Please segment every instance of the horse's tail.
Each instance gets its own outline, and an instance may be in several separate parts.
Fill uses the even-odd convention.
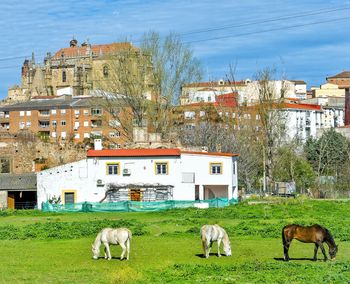
[[[128,234],[128,239],[131,240],[132,238],[132,232],[128,229],[127,228]]]

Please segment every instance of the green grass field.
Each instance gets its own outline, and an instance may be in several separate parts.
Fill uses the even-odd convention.
[[[44,213],[33,211],[0,211],[0,283],[179,283],[305,283],[350,283],[350,219],[348,215],[350,211],[350,202],[298,200],[275,200],[271,203],[249,205],[244,203],[220,209],[189,209],[160,212],[135,213]],[[293,241],[290,250],[291,261],[287,263],[282,261],[283,253],[281,238],[281,228],[288,223],[312,224],[318,223],[329,228],[339,246],[338,260],[324,262],[320,251],[318,262],[311,261],[314,246]],[[98,231],[104,226],[127,226],[133,231],[130,261],[119,261],[120,247],[112,247],[112,261],[102,259],[92,260],[91,245]],[[208,224],[219,223],[229,232],[232,248],[232,256],[217,258],[217,249],[214,245],[210,259],[203,259],[199,232],[199,227]]]

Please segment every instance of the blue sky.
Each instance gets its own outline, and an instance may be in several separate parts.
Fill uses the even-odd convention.
[[[182,35],[183,41],[191,44],[195,54],[202,62],[205,72],[205,80],[223,78],[229,71],[229,64],[235,65],[235,79],[253,78],[256,72],[266,67],[275,67],[283,77],[291,79],[302,79],[308,83],[308,87],[323,83],[326,77],[350,68],[350,38],[348,34],[350,23],[350,1],[298,0],[253,0],[237,1],[183,0],[161,1],[123,0],[119,1],[103,0],[74,1],[62,0],[49,0],[14,1],[4,0],[0,2],[0,99],[6,96],[8,87],[20,82],[21,66],[25,58],[31,56],[32,50],[36,55],[37,62],[41,60],[48,51],[53,53],[62,47],[67,47],[73,35],[80,43],[88,39],[91,44],[109,43],[128,39],[136,45],[142,34],[150,30],[158,31],[163,36],[171,31]]]

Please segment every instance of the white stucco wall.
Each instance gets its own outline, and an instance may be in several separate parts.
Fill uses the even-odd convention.
[[[111,182],[121,184],[142,183],[170,185],[174,186],[173,191],[173,200],[195,200],[195,185],[200,185],[201,187],[205,185],[226,185],[228,189],[228,198],[237,198],[238,194],[237,173],[237,164],[236,157],[231,157],[194,154],[188,154],[182,153],[180,157],[176,156],[162,157],[102,157],[90,158],[39,172],[37,176],[38,196],[38,204],[40,209],[42,203],[53,197],[59,197],[63,200],[64,191],[73,191],[77,194],[75,202],[85,202],[83,201],[98,202],[105,196],[106,184]],[[156,175],[155,170],[155,162],[168,162],[168,175]],[[106,163],[119,163],[120,167],[120,175],[107,175],[106,168]],[[223,173],[218,175],[210,175],[210,163],[222,163]],[[194,173],[195,177],[195,183],[182,183],[182,173]],[[122,174],[124,168],[130,169],[132,175],[128,176]],[[103,186],[97,186],[97,180],[102,180]],[[236,190],[233,192],[233,186]]]

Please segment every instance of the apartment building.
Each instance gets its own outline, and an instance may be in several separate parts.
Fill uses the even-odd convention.
[[[93,105],[91,98],[73,98],[69,96],[62,96],[60,97],[40,98],[25,102],[0,107],[0,133],[18,134],[25,131],[34,133],[44,140],[49,141],[60,141],[69,139],[76,143],[82,142],[91,137],[106,137],[111,147],[120,148],[125,143],[126,139],[118,121],[112,118],[111,114],[103,110],[101,106]]]

